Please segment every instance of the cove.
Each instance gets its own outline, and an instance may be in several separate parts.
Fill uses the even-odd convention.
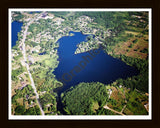
[[[23,27],[23,23],[22,22],[14,21],[13,21],[11,25],[12,32],[11,39],[11,47],[15,46],[16,44],[17,39],[18,41],[18,32],[22,31],[21,30],[22,25]]]
[[[66,82],[64,86],[57,91],[59,94],[70,88],[71,86],[75,86],[81,82],[100,82],[106,84],[112,83],[114,81],[119,78],[126,79],[124,78],[130,77],[136,75],[138,75],[139,71],[135,68],[128,65],[122,61],[118,59],[114,58],[106,53],[102,50],[100,50],[100,53],[95,56],[85,67],[85,68],[78,73],[75,74],[70,81]],[[75,51],[77,47],[77,44],[83,41],[87,41],[87,37],[90,35],[85,35],[80,32],[76,32],[70,31],[69,34],[73,33],[75,35],[73,36],[66,36],[61,38],[57,41],[59,44],[58,52],[59,58],[59,64],[58,66],[53,73],[55,74],[57,79],[62,82],[62,77],[64,73],[69,73],[78,63],[82,61],[84,56],[86,56],[90,53],[88,52],[78,54],[74,54]]]

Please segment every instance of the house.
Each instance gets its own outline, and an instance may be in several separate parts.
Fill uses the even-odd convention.
[[[29,95],[26,95],[26,99],[28,100],[29,99]]]
[[[109,99],[112,93],[112,89],[107,90],[109,91]]]
[[[34,60],[29,54],[28,59],[31,63],[34,63]]]
[[[17,89],[23,90],[22,89],[26,86],[28,85],[24,83],[26,82],[21,82],[21,84],[22,86]]]
[[[48,13],[44,12],[41,17],[45,18],[47,15],[47,14]]]
[[[122,88],[122,85],[119,85],[119,88]]]

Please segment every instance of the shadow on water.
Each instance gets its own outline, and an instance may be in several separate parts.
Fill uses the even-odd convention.
[[[63,87],[60,87],[53,90],[53,91],[57,93],[57,99],[56,97],[57,107],[57,111],[61,112],[59,113],[63,115],[64,115],[68,114],[64,111],[63,107],[64,108],[61,97],[61,92],[62,94]]]

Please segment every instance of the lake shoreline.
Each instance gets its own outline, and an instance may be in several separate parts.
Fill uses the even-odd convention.
[[[61,75],[58,73],[63,71],[58,70],[59,66],[62,67],[64,68],[62,69],[64,69],[65,65],[64,66],[64,67],[60,64],[64,63],[62,61],[61,63],[62,59],[59,64],[57,68],[55,70],[53,73],[55,75],[56,75],[57,80],[58,80],[62,82],[63,84],[62,79],[60,80],[60,77],[63,76],[63,72]],[[110,57],[108,58],[113,58],[115,62],[116,60],[118,64],[120,62],[124,65],[126,65],[124,62],[119,59],[115,58],[114,58],[103,51],[103,53],[102,51],[100,55],[97,56],[102,57],[101,56],[101,55],[105,57],[106,56]],[[75,38],[77,36],[76,33],[84,36],[87,36],[81,33],[83,32],[76,32],[70,31],[69,33],[73,32],[75,35],[76,36],[64,36],[56,42],[62,43],[61,40],[63,40],[69,37],[71,38]],[[79,56],[79,61],[77,61],[76,61],[75,65],[79,64],[77,63],[82,61],[81,55],[82,56],[83,54],[87,55],[88,53],[89,52],[84,52],[86,53],[74,54],[74,56]],[[64,51],[65,49],[63,46],[59,46],[59,48],[57,49],[60,49],[61,49],[61,47],[63,47],[63,50],[61,50],[61,52]],[[59,60],[61,57],[61,53],[60,54],[59,50],[58,51]],[[69,89],[71,86],[69,88],[65,88],[67,87],[67,85],[63,85],[63,86],[62,88]],[[70,84],[75,86],[75,85],[79,84],[76,82],[76,84],[71,84],[70,81],[69,83],[65,83],[68,84],[70,83]],[[68,52],[63,54],[66,54],[65,55],[69,54]],[[91,82],[91,80],[87,81],[84,82]],[[99,80],[94,80],[94,82],[96,82]],[[66,90],[61,89],[64,90],[59,92],[63,92]],[[64,70],[64,71],[65,73],[68,71]],[[131,66],[127,65],[128,68]],[[98,81],[100,82],[104,83],[102,81]],[[68,64],[71,65],[72,65],[72,63]],[[88,70],[89,69],[85,69],[83,70]],[[82,77],[82,74],[80,73],[81,75],[80,76]],[[95,61],[90,64],[93,65],[91,64],[95,62]],[[117,79],[117,78],[113,80],[113,81]],[[75,46],[73,49],[76,48]],[[101,62],[103,60],[102,58]],[[105,74],[103,73],[102,73],[103,75]],[[83,82],[83,81],[84,80],[80,81]],[[72,69],[75,67],[71,68]],[[61,43],[60,45],[62,45]],[[76,45],[75,43],[74,45]],[[64,59],[64,55],[63,56]],[[97,58],[99,57],[95,57]],[[106,61],[105,63],[107,63]],[[106,66],[105,64],[104,66]],[[72,71],[71,69],[70,71]],[[84,72],[86,71],[82,71]],[[129,76],[131,76],[130,74]],[[96,78],[95,76],[94,78]],[[105,81],[104,79],[103,81]],[[109,83],[111,83],[110,81]]]
[[[18,41],[18,33],[22,31],[23,23],[24,22],[16,21],[16,20],[11,23],[12,25],[11,24],[12,28],[12,33],[11,44],[13,48],[16,44],[17,46],[16,41]],[[17,29],[14,29],[15,28]]]

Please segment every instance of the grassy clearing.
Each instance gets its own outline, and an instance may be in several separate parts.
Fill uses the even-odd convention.
[[[97,109],[98,111],[99,106],[98,102],[94,102],[93,105],[92,111],[93,110],[95,113]]]
[[[133,115],[133,111],[132,113],[128,108],[125,108],[123,112],[124,113],[128,115]]]
[[[18,104],[23,106],[23,98],[18,98],[17,101]]]
[[[112,91],[112,93],[110,97],[110,99],[107,104],[109,107],[115,110],[120,112],[125,104],[125,97],[123,92],[121,90],[123,89],[119,90],[121,89],[115,87],[111,87]]]
[[[55,60],[52,58],[45,60],[45,65],[49,67],[53,67],[51,66],[55,67],[56,65]]]
[[[136,35],[140,34],[137,32],[130,31],[125,31],[125,33]]]
[[[142,37],[135,37],[135,36],[131,38],[125,42],[121,42],[115,45],[115,47],[113,49],[113,53],[117,54],[115,55],[121,55],[119,54],[125,55],[131,57],[143,59],[147,58],[148,54],[149,53],[143,53],[142,50],[147,49],[148,49],[148,36],[146,35]],[[134,33],[136,32],[132,32],[133,35],[133,33],[135,34],[138,32]]]

